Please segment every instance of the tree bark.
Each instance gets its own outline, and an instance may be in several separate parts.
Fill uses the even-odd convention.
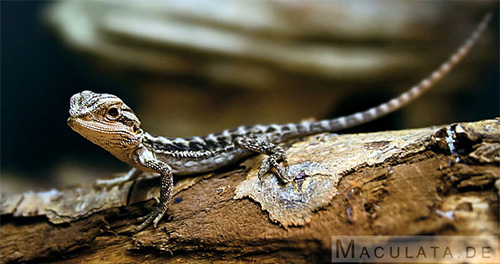
[[[65,263],[181,262],[186,263],[233,261],[267,263],[311,263],[331,262],[333,236],[415,235],[499,235],[498,201],[500,184],[500,126],[499,119],[419,129],[348,135],[321,134],[303,139],[288,146],[287,154],[290,172],[296,179],[288,184],[279,183],[272,173],[259,180],[256,174],[262,156],[256,156],[236,165],[209,174],[181,178],[176,182],[175,193],[167,214],[156,229],[151,226],[136,234],[126,233],[137,225],[136,218],[147,213],[158,195],[159,178],[146,175],[138,180],[110,188],[89,184],[41,193],[26,193],[9,197],[2,197],[0,233],[1,237],[0,256],[3,263],[34,261]]]

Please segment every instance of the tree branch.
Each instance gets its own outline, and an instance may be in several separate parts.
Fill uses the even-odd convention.
[[[50,260],[65,263],[84,262],[196,262],[202,258],[215,261],[236,258],[243,261],[272,262],[330,262],[332,236],[363,235],[498,235],[498,201],[500,182],[500,128],[499,119],[420,129],[337,136],[325,134],[310,137],[295,143],[287,151],[291,173],[297,179],[289,185],[281,185],[272,174],[265,175],[260,182],[256,174],[262,155],[244,161],[243,167],[236,165],[210,174],[183,178],[177,181],[173,201],[166,216],[156,229],[152,227],[134,235],[123,233],[135,227],[137,217],[146,214],[159,190],[159,178],[147,177],[109,189],[91,185],[85,185],[41,193],[27,193],[3,198],[0,210],[2,218],[0,255],[3,262]]]

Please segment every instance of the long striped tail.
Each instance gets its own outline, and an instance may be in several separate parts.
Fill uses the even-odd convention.
[[[419,97],[447,75],[454,67],[462,61],[485,29],[491,19],[492,15],[493,14],[489,13],[484,16],[482,21],[473,32],[461,47],[454,53],[436,70],[430,75],[408,90],[397,97],[387,102],[371,108],[367,110],[329,120],[324,120],[307,124],[301,124],[309,126],[311,134],[322,132],[331,132],[356,126],[384,116],[401,108],[418,97]]]

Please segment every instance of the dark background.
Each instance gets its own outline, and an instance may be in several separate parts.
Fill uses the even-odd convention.
[[[127,83],[118,83],[105,78],[79,62],[78,57],[65,48],[41,20],[41,12],[48,1],[2,1],[1,6],[1,170],[13,170],[19,172],[18,176],[23,176],[50,179],[51,168],[63,158],[87,158],[114,167],[125,169],[124,165],[104,151],[83,140],[67,126],[66,121],[69,115],[69,99],[73,94],[83,90],[106,91],[117,94],[126,99],[129,105],[134,105],[134,98],[123,93],[123,87]]]
[[[107,78],[79,60],[79,58],[63,46],[60,41],[41,21],[40,12],[48,2],[42,1],[2,1],[1,6],[1,164],[2,176],[6,171],[13,172],[21,180],[29,177],[37,178],[37,182],[44,182],[44,186],[54,186],[52,172],[59,162],[67,160],[76,160],[82,164],[89,163],[106,168],[107,171],[124,171],[128,167],[105,151],[83,139],[65,124],[68,116],[69,98],[75,93],[88,89],[116,94],[122,98],[133,108],[136,103],[134,92],[125,81]],[[458,122],[498,117],[499,100],[498,65],[482,70],[482,77],[477,85],[484,93],[478,93],[471,89],[470,93],[453,99],[459,101],[460,109],[455,109]],[[365,126],[351,131],[361,131],[399,128],[397,114],[387,117],[376,125]],[[347,102],[331,116],[351,113],[362,108]],[[372,96],[359,96],[360,105],[371,100]],[[498,34],[498,15],[495,14],[493,26]]]

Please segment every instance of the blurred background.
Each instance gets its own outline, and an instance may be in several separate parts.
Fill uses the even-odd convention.
[[[188,136],[201,135],[240,125],[294,122],[309,118],[324,119],[352,113],[381,103],[403,92],[436,69],[468,36],[487,12],[495,11],[492,23],[468,56],[447,78],[427,94],[401,111],[366,125],[345,131],[350,133],[422,127],[462,121],[475,121],[499,116],[499,48],[498,1],[403,1],[241,1],[209,0],[157,1],[1,1],[1,190],[3,194],[32,190],[44,190],[91,181],[95,178],[110,178],[112,174],[128,170],[128,166],[74,132],[66,125],[70,96],[83,90],[116,94],[135,110],[145,130],[154,134],[169,136]]]

